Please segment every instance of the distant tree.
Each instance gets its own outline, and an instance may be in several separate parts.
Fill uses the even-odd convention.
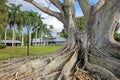
[[[6,0],[1,0],[0,3],[0,22],[1,28],[2,30],[2,25],[4,28],[5,29],[1,31],[3,31],[5,31],[1,33],[3,34],[2,35],[4,34],[3,33],[5,33],[4,36],[3,35],[2,37],[3,38],[4,37],[4,40],[6,40],[6,27],[8,23],[8,18],[7,7],[5,3],[8,1]],[[5,44],[6,44],[6,43],[5,42]]]
[[[64,29],[62,29],[62,31],[57,33],[59,35],[61,35],[59,36],[67,39],[68,35],[68,31],[67,31]]]
[[[4,37],[4,31],[5,29],[3,25],[1,23],[0,25],[0,40],[4,39],[3,35]]]
[[[8,11],[9,15],[8,13],[9,17],[8,16],[9,20],[9,24],[12,29],[13,27],[13,34],[12,43],[12,47],[15,46],[15,35],[16,31],[17,19],[20,18],[16,16],[18,16],[18,12],[20,11],[20,7],[23,5],[19,4],[21,5],[17,5],[10,3],[10,6],[8,6]]]
[[[84,18],[85,20],[84,16],[80,17],[76,17],[75,19],[76,25],[79,31],[84,29],[85,24],[84,26],[85,22]]]
[[[29,11],[27,11],[27,20],[26,18],[27,22],[26,20],[28,29],[28,33],[29,37],[28,35],[29,39],[29,47],[31,44],[31,28],[35,26],[37,18],[36,20],[36,15],[37,17],[38,13],[31,10]]]
[[[10,29],[6,29],[7,34],[6,32],[7,37],[6,38],[7,40],[11,40],[12,39],[13,31]]]
[[[84,21],[84,16],[80,17],[75,17],[75,20],[76,26],[78,30],[79,31],[83,30],[85,25],[84,26],[85,22],[84,24],[85,19]],[[66,29],[62,29],[62,31],[57,33],[59,34],[57,35],[61,35],[59,36],[66,38],[68,37],[68,31]]]
[[[18,28],[17,28],[20,34],[21,34],[20,38],[21,36],[21,42],[22,42],[21,46],[24,46],[24,28],[26,24],[25,21],[26,23],[25,19],[26,21],[26,16],[25,11],[19,11],[18,14],[17,18],[18,16],[17,21]]]
[[[28,35],[26,34],[24,34],[24,38],[25,46],[27,45],[28,41]]]
[[[48,30],[49,28],[48,35],[49,36],[53,37],[52,36],[52,31],[54,28],[54,26],[53,25],[49,25],[49,26]]]
[[[43,19],[41,16],[41,15],[35,14],[34,17],[35,17],[35,20],[34,20],[35,22],[34,23],[33,31],[35,31],[35,37],[34,38],[35,38],[35,45],[37,45],[37,42],[36,41],[38,37],[38,31],[40,27],[41,26],[43,25],[42,19]],[[34,35],[33,36],[34,36]]]
[[[6,15],[7,11],[6,7],[7,7],[5,3],[8,1],[6,0],[1,0],[0,3],[0,22],[3,26],[6,25],[6,19],[7,21],[6,17],[8,17]]]

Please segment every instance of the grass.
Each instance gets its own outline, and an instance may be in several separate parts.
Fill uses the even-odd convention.
[[[19,58],[17,57],[22,57],[27,55],[27,46],[23,46],[25,47],[8,47],[4,49],[0,49],[0,61],[8,59],[13,56],[16,58],[16,57]],[[30,46],[30,55],[34,55],[33,56],[37,55],[44,54],[48,53],[53,52],[61,48],[63,46],[57,45],[54,45],[50,46]]]

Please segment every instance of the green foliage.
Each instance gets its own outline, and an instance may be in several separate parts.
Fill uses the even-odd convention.
[[[0,33],[1,35],[4,31],[4,28],[2,24],[0,24]]]
[[[84,16],[80,17],[77,17],[75,18],[76,26],[78,30],[79,31],[80,31],[84,29],[84,20],[85,22]],[[57,34],[60,35],[62,37],[67,38],[68,36],[68,31],[65,29],[62,30],[62,31]]]
[[[28,35],[26,34],[24,34],[24,42],[27,43],[28,43],[28,37],[27,39]],[[26,44],[25,43],[25,45],[26,45]]]
[[[8,20],[7,15],[6,4],[4,4],[8,1],[6,0],[0,0],[0,40],[4,38],[4,31],[7,24],[7,18]]]
[[[18,13],[19,15],[20,7],[23,5],[20,4],[18,5],[10,3],[10,6],[7,6],[8,9],[8,13],[9,23],[11,27],[16,23],[17,23],[19,18]]]
[[[0,44],[0,49],[3,49],[7,47],[8,46],[4,44]]]
[[[35,38],[35,31],[31,33],[31,37],[32,39]]]
[[[1,23],[4,27],[6,24],[6,17],[7,19],[6,15],[6,11],[7,13],[6,8],[6,4],[4,4],[8,1],[6,0],[0,0],[0,25]]]
[[[118,42],[120,42],[120,33],[116,32],[114,34],[114,39]]]
[[[0,24],[0,40],[3,39],[4,33],[4,28],[2,24]]]
[[[68,36],[68,34],[66,30],[64,29],[62,29],[62,31],[58,33],[57,34],[64,38],[67,38]]]
[[[6,29],[7,33],[7,40],[11,40],[12,38],[12,36],[13,34],[11,29]]]
[[[51,31],[53,28],[52,29],[53,25],[52,27],[50,25],[50,28],[47,28],[47,24],[42,24],[38,30],[38,34],[40,34],[39,37],[44,36],[42,35],[52,36],[51,33]]]
[[[16,26],[13,25],[16,24],[17,24],[17,32],[15,31],[14,30],[15,39],[20,40],[21,40],[22,29],[26,26],[34,27],[35,29],[39,27],[41,27],[37,30],[39,35],[37,36],[42,36],[39,34],[44,33],[46,35],[51,36],[51,31],[53,28],[53,27],[51,24],[49,29],[48,30],[46,23],[45,25],[42,21],[43,18],[38,13],[31,10],[29,11],[21,11],[20,8],[22,6],[21,4],[19,5],[14,4],[10,3],[9,5],[5,5],[5,4],[7,0],[1,0],[0,3],[0,38],[3,38],[3,40],[5,36],[4,33],[4,27],[9,24],[11,28],[12,27],[14,26],[15,28]],[[11,35],[13,35],[13,31],[8,29],[6,32],[7,32],[7,40],[11,40],[13,36]],[[25,35],[24,38],[25,38],[25,42],[28,42],[26,38],[27,35]],[[36,36],[34,35],[33,35],[34,37]]]
[[[75,19],[76,25],[79,31],[83,29],[84,27],[84,20],[85,22],[84,16],[80,17],[76,17]]]

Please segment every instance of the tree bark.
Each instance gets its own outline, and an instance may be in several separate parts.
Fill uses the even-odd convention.
[[[120,17],[119,12],[120,9],[117,7],[120,6],[120,1],[118,0],[117,0],[114,2],[110,1],[103,6],[93,15],[94,17],[92,21],[96,22],[92,24],[90,24],[90,25],[95,28],[94,29],[91,35],[90,50],[91,54],[94,55],[94,59],[95,58],[94,60],[92,56],[89,56],[89,62],[94,63],[92,64],[99,65],[99,66],[104,68],[106,69],[116,76],[116,77],[120,78],[119,75],[120,77],[120,71],[118,70],[120,66],[119,61],[120,63],[119,57],[120,59],[120,44],[116,42],[115,43],[114,36],[113,37],[115,29],[116,26],[115,26],[117,22]],[[97,50],[95,48],[96,46]],[[112,77],[111,80],[113,80]],[[110,5],[111,3],[111,7]]]
[[[57,3],[53,2],[56,0],[51,1],[51,3],[55,4],[62,12],[58,14],[61,16],[61,19],[57,16],[58,19],[64,23],[66,31],[67,29],[68,31],[68,38],[66,43],[64,47],[60,50],[48,56],[47,55],[35,60],[21,60],[23,61],[16,64],[20,64],[24,61],[26,63],[23,63],[19,68],[15,68],[18,66],[5,67],[8,68],[7,70],[3,68],[0,72],[6,71],[7,72],[0,75],[0,79],[18,79],[23,80],[21,79],[27,80],[31,79],[46,80],[93,80],[119,80],[120,78],[120,69],[119,71],[120,65],[120,44],[116,42],[115,41],[113,37],[114,29],[115,31],[116,22],[120,17],[119,12],[120,14],[120,7],[119,9],[120,4],[120,0],[105,0],[105,3],[101,2],[101,0],[100,0],[98,4],[94,5],[93,6],[89,5],[87,0],[77,0],[80,4],[83,11],[85,15],[85,28],[83,31],[79,32],[77,31],[74,19],[75,17],[75,10],[74,6],[75,0],[66,0],[62,3],[61,3],[57,1]],[[30,2],[39,8],[39,9],[53,16],[53,14],[50,10],[46,11],[42,9],[44,8],[42,7],[37,4],[32,0],[27,0]],[[59,5],[60,4],[62,4],[62,10]],[[9,64],[5,64],[1,66],[0,67],[8,65]],[[10,64],[12,64],[15,62],[13,61],[14,62]],[[55,16],[56,18],[56,13]]]

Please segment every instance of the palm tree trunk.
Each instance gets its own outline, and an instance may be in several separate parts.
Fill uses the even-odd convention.
[[[0,39],[1,40],[1,35],[0,34]],[[1,44],[1,42],[2,41],[0,41],[0,46]]]
[[[28,36],[27,38],[28,38],[27,51],[27,56],[29,56],[30,48],[30,26],[27,26],[28,30],[28,34],[27,32]]]
[[[22,26],[22,42],[21,46],[24,46],[24,30]]]
[[[30,26],[29,33],[29,46],[31,46],[31,28]]]
[[[43,33],[41,33],[41,45],[43,45]]]
[[[5,26],[5,28],[5,46],[6,44],[6,37],[7,31]]]
[[[13,32],[12,43],[12,47],[16,46],[15,45],[15,24],[14,22],[13,28]]]
[[[35,31],[35,45],[37,45],[37,41],[36,43],[37,37],[37,28]]]

